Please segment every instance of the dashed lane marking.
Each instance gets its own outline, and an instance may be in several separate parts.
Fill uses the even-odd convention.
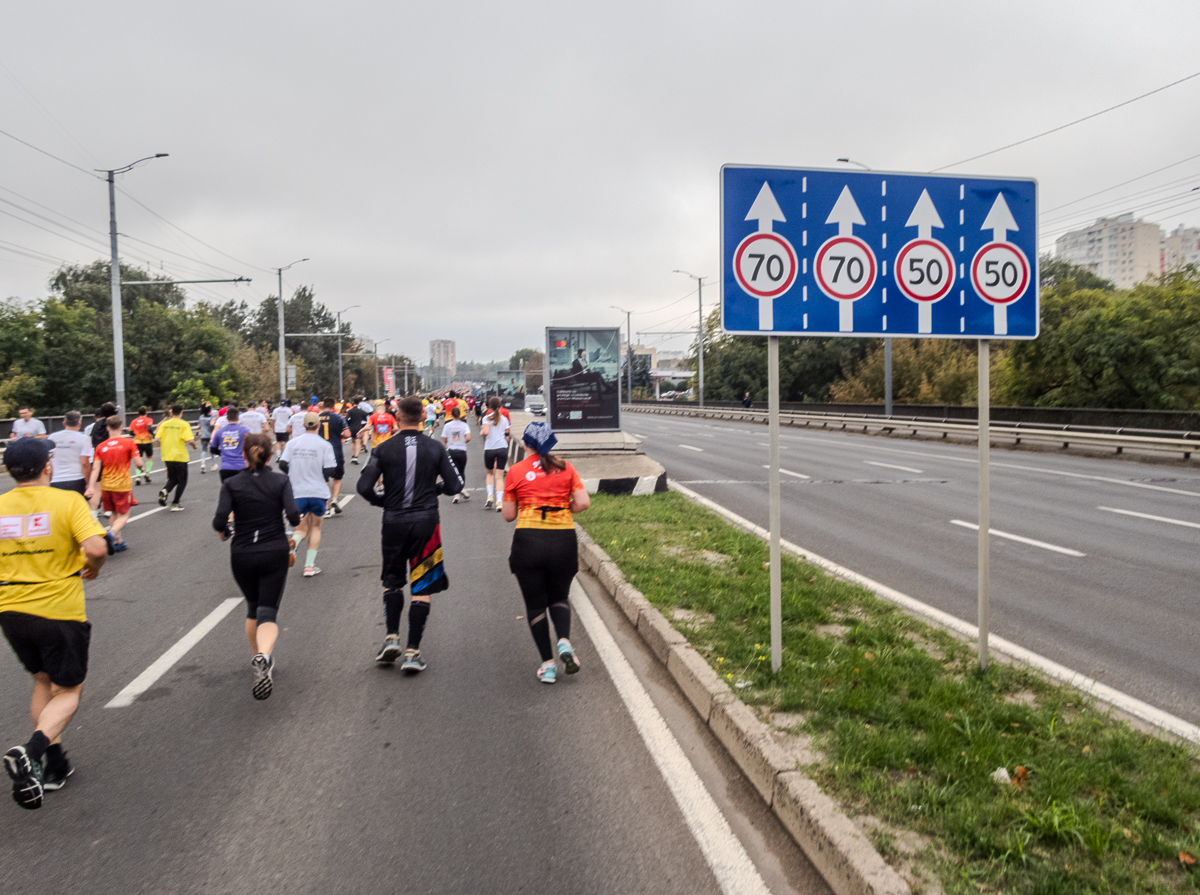
[[[1036,547],[1074,557],[1084,557],[1088,554],[1082,552],[1041,541],[989,528],[989,535]],[[979,525],[961,520],[950,520],[950,524],[978,531]]]
[[[704,452],[703,448],[685,444],[680,444],[679,447],[685,449],[697,452]]]
[[[1200,529],[1200,523],[1193,522],[1128,510],[1103,506],[1098,506],[1097,509],[1110,512],[1148,520],[1157,521],[1187,527]]]
[[[904,471],[916,474],[923,474],[923,470],[905,466],[885,463],[872,461],[862,461],[867,465]]]

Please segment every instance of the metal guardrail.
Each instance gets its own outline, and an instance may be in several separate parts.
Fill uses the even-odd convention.
[[[1011,440],[1017,446],[1024,442],[1058,444],[1065,450],[1074,444],[1078,447],[1114,449],[1118,455],[1128,449],[1167,453],[1181,453],[1184,460],[1189,460],[1193,453],[1200,453],[1200,432],[1169,432],[1151,435],[1134,433],[1127,429],[1109,429],[1091,426],[1052,426],[990,421],[990,436],[993,441]],[[953,434],[978,438],[978,422],[950,419],[780,411],[780,424],[793,427],[819,428],[827,430],[920,434],[940,433],[944,439]],[[622,411],[666,415],[767,423],[767,411],[742,409],[682,407],[678,405],[622,404]]]

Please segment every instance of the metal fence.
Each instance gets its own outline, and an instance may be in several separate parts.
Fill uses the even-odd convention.
[[[63,430],[63,416],[59,416],[37,417],[45,426],[48,434]],[[15,420],[11,419],[1,419],[0,424],[0,438],[6,441],[10,438],[12,426]],[[199,408],[183,410],[183,418],[189,422],[196,422],[199,417]],[[146,415],[151,417],[156,424],[168,415],[164,409],[157,411],[150,411]],[[94,412],[90,414],[84,413],[82,423],[85,428],[95,420]],[[136,412],[126,412],[125,417],[127,424],[138,416]]]

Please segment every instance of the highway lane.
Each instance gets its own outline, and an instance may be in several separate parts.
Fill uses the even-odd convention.
[[[992,537],[992,628],[1002,636],[1197,724],[1200,720],[1200,620],[1196,612],[1200,589],[1200,474],[1188,467],[1020,451],[992,450],[992,529],[1041,544]],[[976,610],[976,531],[957,523],[973,523],[977,515],[976,447],[784,428],[781,435],[783,537],[962,619],[974,621]],[[669,477],[763,526],[767,525],[767,428],[763,425],[656,416],[633,412],[623,419],[627,430],[645,436],[646,452],[666,466]]]
[[[430,670],[411,679],[372,663],[383,633],[378,576],[379,511],[355,498],[342,517],[326,521],[317,579],[304,580],[294,568],[282,604],[276,692],[266,703],[253,700],[240,605],[129,708],[104,708],[107,702],[225,599],[238,595],[228,570],[228,548],[210,531],[218,478],[193,474],[183,514],[155,513],[129,523],[130,551],[112,558],[88,592],[94,632],[91,669],[81,711],[66,737],[77,774],[37,812],[24,812],[6,799],[0,873],[6,894],[67,891],[83,882],[96,893],[383,892],[428,893],[564,891],[719,893],[721,889],[578,619],[572,633],[584,671],[549,688],[535,681],[536,656],[507,558],[511,529],[496,512],[482,512],[482,453],[474,449],[467,474],[477,499],[455,506],[443,499],[442,520],[451,591],[435,598],[424,646]],[[594,595],[626,658],[648,679],[645,686],[772,893],[828,891],[669,682],[662,680],[634,632]],[[0,721],[7,744],[28,735],[28,680],[6,646],[0,648]],[[153,507],[154,488],[141,487],[138,514]],[[345,483],[350,494],[360,468],[350,466]]]

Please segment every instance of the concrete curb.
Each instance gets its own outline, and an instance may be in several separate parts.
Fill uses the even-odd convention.
[[[597,578],[667,670],[709,728],[837,895],[910,895],[910,889],[900,875],[885,862],[866,837],[777,744],[770,731],[735,694],[706,661],[653,605],[626,581],[614,561],[577,525],[580,563]]]

